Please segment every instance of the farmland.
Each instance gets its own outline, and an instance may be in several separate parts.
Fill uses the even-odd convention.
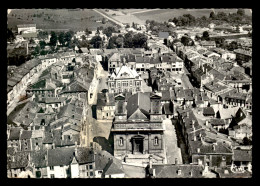
[[[156,21],[161,22],[167,21],[172,18],[181,16],[184,14],[190,14],[194,16],[195,17],[199,17],[204,16],[209,17],[210,13],[213,10],[211,9],[158,9],[157,10],[141,13],[136,13],[135,16],[144,21],[151,19]],[[221,11],[227,13],[233,13],[237,11],[237,9],[215,9],[215,11],[216,13]],[[251,13],[248,8],[245,12],[247,13],[245,14],[251,15]]]
[[[103,17],[101,15],[90,9],[80,9],[72,11],[65,9],[13,9],[8,15],[8,27],[11,28],[16,29],[17,24],[29,24],[34,23],[37,25],[37,29],[70,29],[76,31],[84,30],[87,28],[90,30],[95,30],[101,26],[105,27],[112,26],[114,23],[108,22],[105,24],[100,23],[95,21],[102,20]]]

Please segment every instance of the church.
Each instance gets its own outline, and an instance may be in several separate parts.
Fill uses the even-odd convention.
[[[122,94],[115,96],[116,107],[115,112],[115,119],[112,126],[111,132],[113,133],[114,143],[114,155],[115,157],[124,161],[127,163],[138,163],[142,164],[147,163],[151,160],[156,163],[165,163],[164,134],[164,127],[162,121],[162,105],[160,101],[161,97],[157,95],[147,92],[143,93],[138,91],[138,93],[131,95],[128,99]]]

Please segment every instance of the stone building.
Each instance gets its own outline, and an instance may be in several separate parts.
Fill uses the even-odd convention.
[[[133,95],[127,100],[122,100],[116,101],[115,119],[111,130],[113,134],[114,138],[114,156],[119,159],[124,159],[125,162],[134,163],[149,163],[149,158],[153,157],[153,161],[159,163],[163,163],[165,159],[164,154],[164,129],[161,118],[162,112],[162,106],[160,101],[160,97],[156,95],[150,95],[150,93],[140,93],[140,92]]]
[[[117,67],[114,73],[113,71],[108,80],[109,93],[115,93],[130,92],[135,93],[139,91],[141,91],[142,79],[137,73],[134,69],[131,69],[125,65],[121,66],[123,67]]]

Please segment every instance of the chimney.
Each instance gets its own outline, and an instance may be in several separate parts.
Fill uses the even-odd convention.
[[[209,126],[209,122],[210,121],[206,120],[206,126]]]
[[[197,148],[197,153],[200,153],[200,148]]]
[[[197,141],[196,135],[194,133],[194,141]]]
[[[179,175],[181,175],[181,170],[179,168],[177,171],[178,176]]]
[[[178,158],[175,158],[175,165],[178,165]]]
[[[52,143],[52,149],[55,149],[55,143]]]
[[[192,120],[192,124],[194,127],[195,121],[195,120]]]
[[[187,112],[187,118],[189,118],[189,112]]]
[[[193,176],[192,169],[190,172],[190,176],[192,177]]]

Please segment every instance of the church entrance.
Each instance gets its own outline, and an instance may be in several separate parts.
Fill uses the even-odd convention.
[[[143,146],[143,142],[144,138],[140,137],[135,137],[137,138],[132,138],[132,140],[133,146],[132,144],[133,149],[131,150],[133,150],[133,154],[143,154],[144,151]]]

